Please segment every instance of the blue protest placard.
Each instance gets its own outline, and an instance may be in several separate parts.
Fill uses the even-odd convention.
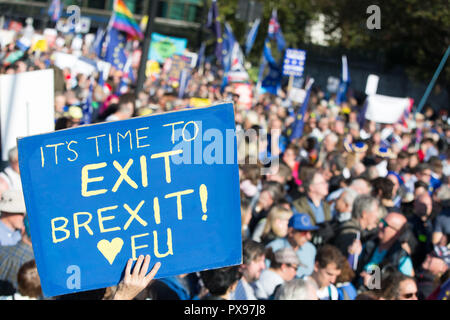
[[[228,103],[204,108],[192,109],[93,125],[84,126],[18,139],[19,163],[26,206],[29,217],[33,248],[44,294],[51,296],[106,287],[119,283],[128,259],[147,254],[151,255],[151,266],[160,260],[162,265],[156,277],[159,278],[242,263],[239,181],[233,105]]]
[[[306,58],[306,51],[297,49],[286,49],[284,61],[283,66],[283,75],[294,76],[302,76],[304,71],[304,67]]]

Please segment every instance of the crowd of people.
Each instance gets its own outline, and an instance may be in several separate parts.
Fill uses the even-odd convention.
[[[89,123],[121,120],[191,107],[190,98],[208,99],[212,103],[229,100],[234,103],[236,127],[237,139],[240,181],[243,261],[240,265],[152,280],[159,266],[155,266],[148,277],[149,259],[141,257],[133,270],[127,265],[124,279],[118,286],[57,297],[53,299],[98,299],[263,300],[274,299],[315,300],[448,299],[450,252],[449,236],[450,232],[450,124],[446,105],[437,110],[427,107],[423,113],[411,113],[404,123],[384,124],[358,118],[364,102],[351,96],[338,106],[335,95],[318,86],[313,87],[304,120],[304,131],[300,138],[292,139],[289,134],[300,106],[289,100],[286,90],[281,90],[278,95],[256,93],[256,84],[252,84],[253,96],[251,109],[242,103],[232,83],[222,87],[224,72],[212,62],[190,70],[190,79],[184,93],[180,94],[178,85],[169,80],[167,70],[146,79],[142,91],[136,92],[132,83],[125,91],[120,89],[123,72],[112,67],[104,85],[99,74],[74,74],[69,68],[60,69],[53,64],[52,54],[57,51],[73,53],[68,41],[61,46],[56,45],[38,54],[30,49],[14,62],[7,58],[19,50],[16,40],[0,49],[0,74],[10,74],[52,68],[55,76],[55,130],[75,127],[86,123],[84,106],[91,92]],[[0,295],[5,299],[43,299],[38,273],[34,261],[18,166],[17,148],[9,152],[9,164],[0,175]],[[89,46],[84,44],[78,54],[95,60]]]

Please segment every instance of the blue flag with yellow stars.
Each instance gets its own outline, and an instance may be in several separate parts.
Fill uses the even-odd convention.
[[[311,90],[314,79],[310,79],[307,84],[305,88],[306,90],[306,94],[300,110],[297,112],[295,121],[292,124],[291,128],[288,133],[289,134],[290,133],[289,137],[290,141],[300,138],[302,136],[304,127],[304,118],[308,107]]]
[[[127,57],[125,51],[126,40],[125,36],[115,29],[111,28],[108,33],[107,45],[104,60],[112,64],[115,68],[119,70],[123,70],[127,61]]]

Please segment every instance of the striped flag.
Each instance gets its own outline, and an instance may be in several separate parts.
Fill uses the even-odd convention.
[[[250,52],[256,39],[260,23],[260,19],[259,18],[255,20],[247,36],[245,44],[245,53],[247,56]]]
[[[140,40],[144,37],[141,31],[140,27],[134,19],[132,13],[125,4],[123,0],[116,0],[114,6],[112,27],[118,30],[123,31],[133,40]]]
[[[51,4],[48,10],[48,14],[53,22],[57,22],[60,18],[63,7],[60,0],[52,0]]]

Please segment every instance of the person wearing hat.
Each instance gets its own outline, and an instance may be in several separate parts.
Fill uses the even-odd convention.
[[[12,295],[19,289],[18,276],[19,270],[24,263],[34,259],[34,254],[32,246],[28,217],[22,215],[22,227],[20,233],[21,239],[13,245],[4,245],[0,246],[0,295]]]
[[[448,272],[450,264],[450,251],[447,247],[443,246],[434,246],[434,249],[428,253],[425,259],[420,267],[416,278],[418,289],[418,295],[419,299],[424,299],[431,295],[436,288],[440,279],[444,273]]]
[[[24,199],[21,191],[11,189],[3,192],[0,199],[0,245],[3,246],[14,245],[21,240],[21,231],[24,227],[23,221],[24,215],[26,211]]]
[[[295,212],[290,219],[288,225],[288,233],[286,237],[276,239],[269,243],[266,247],[271,249],[273,253],[282,248],[291,248],[296,252],[297,256],[302,263],[297,270],[297,277],[300,277],[310,275],[313,271],[315,255],[316,255],[316,248],[310,241],[312,237],[311,232],[316,230],[319,228],[313,225],[308,214]],[[270,262],[266,261],[268,267]]]
[[[276,291],[282,284],[295,278],[297,270],[301,263],[295,251],[289,247],[283,248],[276,251],[271,259],[270,268],[263,270],[259,279],[255,283],[255,294],[258,299],[271,299],[275,296]]]

